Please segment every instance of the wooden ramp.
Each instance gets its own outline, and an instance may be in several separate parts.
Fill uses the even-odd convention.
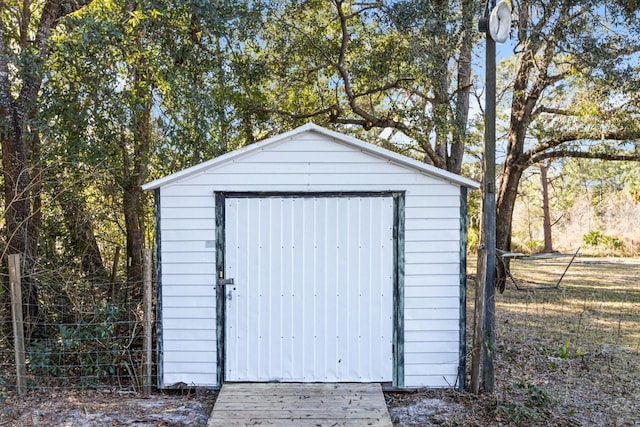
[[[206,427],[231,426],[380,426],[391,427],[391,423],[380,384],[362,383],[225,383],[220,391],[208,423]]]

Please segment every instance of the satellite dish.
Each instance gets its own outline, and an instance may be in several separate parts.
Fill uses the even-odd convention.
[[[499,43],[505,42],[509,36],[511,27],[511,5],[506,1],[502,0],[492,10],[489,20],[489,34],[493,40]]]

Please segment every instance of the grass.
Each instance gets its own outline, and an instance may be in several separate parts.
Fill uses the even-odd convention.
[[[511,314],[511,328],[519,328],[522,333],[528,333],[540,338],[547,336],[563,342],[570,341],[574,347],[582,348],[586,351],[595,351],[606,345],[616,345],[638,353],[640,349],[640,264],[609,262],[578,262],[572,265],[558,289],[536,289],[537,283],[554,283],[565,264],[515,261],[512,270],[516,278],[523,278],[525,291],[516,291],[512,287],[496,299],[496,309]]]
[[[578,258],[570,268],[558,289],[539,289],[540,285],[554,285],[568,261],[514,261],[511,270],[525,290],[519,291],[510,283],[504,293],[496,295],[496,406],[490,410],[498,423],[518,425],[636,425],[640,420],[640,411],[637,397],[640,393],[640,262],[631,260],[593,259]],[[470,289],[469,302],[473,304],[473,289]],[[470,306],[469,319],[473,319],[473,307]],[[469,274],[474,274],[473,257]]]

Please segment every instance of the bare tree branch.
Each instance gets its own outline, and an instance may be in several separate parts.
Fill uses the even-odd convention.
[[[331,122],[335,123],[350,124],[356,124],[360,125],[366,130],[376,127],[386,127],[395,128],[402,131],[408,132],[409,128],[403,123],[395,120],[389,117],[379,117],[367,111],[360,106],[357,101],[358,97],[353,89],[350,76],[345,65],[345,59],[350,37],[347,21],[348,17],[344,12],[342,8],[343,0],[334,0],[340,22],[341,34],[342,36],[338,61],[335,66],[343,83],[344,91],[352,111],[363,119],[348,119],[336,117],[331,118]],[[432,147],[428,144],[421,144],[432,163],[438,164],[439,157]]]
[[[377,2],[369,3],[354,3],[354,6],[359,6],[360,8],[352,13],[347,15],[346,16],[347,20],[357,16],[365,11],[374,9],[378,8],[383,5],[382,4],[381,2],[375,1]]]
[[[543,105],[537,108],[536,108],[534,112],[533,113],[534,117],[540,114],[545,113],[553,114],[565,116],[575,116],[575,113],[574,113],[569,110],[557,108],[549,107]]]
[[[384,85],[378,87],[372,88],[363,92],[354,93],[354,98],[358,98],[362,97],[392,89],[402,89],[402,83],[406,82],[410,82],[416,80],[413,78],[400,78],[393,82],[388,83]]]
[[[338,123],[331,119],[338,116],[340,112],[339,106],[336,104],[331,105],[331,106],[321,109],[309,112],[299,113],[294,113],[288,110],[263,108],[263,107],[256,105],[252,105],[251,109],[256,112],[271,114],[275,114],[291,118],[295,120],[303,120],[325,115],[328,115],[330,119],[329,122]]]
[[[527,161],[540,155],[550,149],[561,145],[565,143],[575,141],[598,140],[621,141],[637,141],[640,137],[640,132],[633,130],[614,130],[598,134],[591,134],[576,132],[571,132],[562,134],[551,139],[546,140],[537,144],[525,153],[524,156]]]
[[[626,154],[606,153],[594,151],[585,151],[566,149],[557,149],[537,154],[529,159],[531,163],[536,163],[546,159],[559,158],[579,158],[596,159],[612,161],[636,161],[640,162],[640,153],[636,154]]]

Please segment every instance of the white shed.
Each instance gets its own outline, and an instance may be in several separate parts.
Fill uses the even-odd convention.
[[[468,188],[479,188],[476,182],[314,124],[310,124],[254,144],[144,185],[145,190],[155,190],[156,207],[158,375],[159,386],[166,389],[180,383],[197,386],[215,387],[230,381],[269,382],[378,382],[396,388],[463,386],[465,366],[466,201]]]

